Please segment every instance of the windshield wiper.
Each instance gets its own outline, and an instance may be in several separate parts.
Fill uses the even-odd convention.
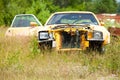
[[[58,25],[51,29],[57,29],[64,28],[62,29],[67,28],[78,28],[83,27],[87,27],[91,24],[61,24],[63,25]]]
[[[65,28],[72,27],[71,24],[61,24],[63,25],[58,25],[51,29],[53,29]]]

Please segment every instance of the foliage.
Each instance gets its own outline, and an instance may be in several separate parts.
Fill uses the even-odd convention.
[[[32,2],[32,6],[28,8],[28,11],[27,9],[26,13],[31,14],[32,14],[36,15],[41,22],[45,23],[46,19],[48,18],[50,13],[48,9],[47,8],[47,4],[45,3],[41,0],[41,3],[40,0],[37,0]],[[36,7],[36,5],[37,5],[37,6]],[[43,18],[43,16],[44,16],[44,17]]]
[[[30,56],[34,58],[36,56],[40,53],[40,49],[39,51],[37,40],[36,37],[32,37],[30,41],[30,48],[29,46],[30,50],[30,54],[31,52]]]
[[[97,0],[95,3],[95,11],[98,13],[115,13],[117,9],[116,10],[117,6],[116,0],[98,0],[100,1]]]
[[[120,15],[120,3],[119,1],[117,9],[117,13],[119,13]]]
[[[0,25],[8,25],[6,26],[10,25],[13,18],[16,14],[23,14],[27,13],[30,14],[34,14],[42,23],[43,25],[47,19],[50,15],[52,13],[58,11],[70,11],[68,10],[76,11],[74,10],[82,11],[86,11],[86,10],[95,12],[96,13],[114,13],[119,12],[119,3],[118,5],[118,9],[117,6],[116,0],[98,0],[100,1],[96,0],[28,0],[30,1],[26,0],[22,0],[24,1],[18,0],[0,0]]]

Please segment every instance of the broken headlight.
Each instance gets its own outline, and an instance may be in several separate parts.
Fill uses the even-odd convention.
[[[94,31],[93,34],[93,38],[96,39],[103,39],[103,35],[101,31]]]

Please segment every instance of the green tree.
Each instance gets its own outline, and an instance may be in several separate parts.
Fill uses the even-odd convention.
[[[115,13],[117,8],[117,4],[116,0],[98,0],[100,1],[96,0],[95,3],[95,10],[93,10],[97,13]]]
[[[26,12],[27,7],[29,7],[31,3],[30,1],[32,0],[29,0],[29,3],[28,0],[22,0],[24,1],[18,0],[0,0],[0,6],[1,4],[0,9],[0,10],[2,14],[0,15],[1,19],[0,20],[1,24],[0,25],[10,25],[14,16],[17,14],[21,14]]]
[[[3,19],[4,17],[3,12],[4,14],[4,11],[3,0],[0,0],[0,25],[3,25],[4,21]]]
[[[120,7],[119,3],[117,8],[116,0],[28,0],[30,1],[26,0],[22,0],[24,1],[18,0],[0,0],[0,25],[10,25],[13,18],[16,14],[25,14],[23,13],[33,14],[44,24],[47,19],[50,15],[51,13],[59,11],[75,11],[73,10],[78,11],[92,11],[96,13],[111,13],[120,12],[120,10],[119,5]]]
[[[120,3],[119,1],[117,9],[117,13],[120,14]]]
[[[31,5],[32,6],[28,8],[26,12],[26,13],[31,14],[32,14],[36,15],[39,20],[44,24],[48,17],[49,17],[50,13],[50,12],[47,7],[47,4],[42,0],[34,0]]]
[[[7,18],[8,14],[6,13],[8,13],[8,9],[7,9],[9,2],[9,0],[0,0],[0,18],[1,16],[0,21],[1,22],[0,25],[7,24]]]

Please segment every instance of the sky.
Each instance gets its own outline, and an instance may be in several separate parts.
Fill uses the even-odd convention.
[[[120,2],[120,0],[115,0],[118,2]]]

